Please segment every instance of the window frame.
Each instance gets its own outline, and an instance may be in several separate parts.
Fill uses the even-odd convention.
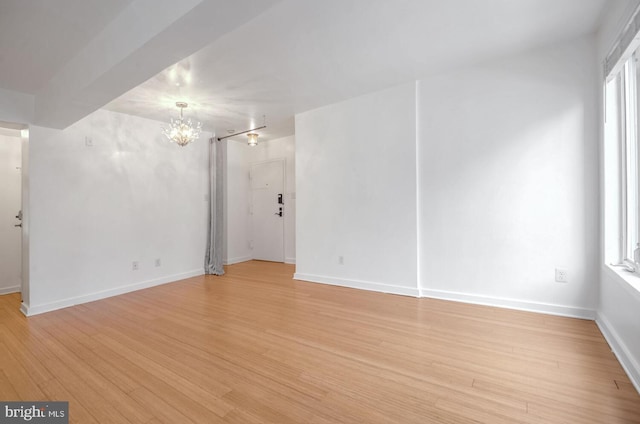
[[[635,52],[624,63],[614,78],[618,80],[617,84],[618,110],[616,114],[617,118],[619,140],[617,140],[619,156],[618,160],[619,174],[619,209],[620,213],[619,238],[619,264],[636,273],[640,273],[640,212],[639,208],[640,192],[640,151],[638,129],[640,107],[637,101],[640,97],[639,88],[640,68],[637,63],[637,56]],[[605,110],[607,106],[605,102]]]

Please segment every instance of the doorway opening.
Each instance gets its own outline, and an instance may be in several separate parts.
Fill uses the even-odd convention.
[[[230,265],[255,259],[295,264],[296,191],[295,178],[295,135],[260,142],[257,146],[248,146],[246,141],[224,140],[227,144],[227,155],[225,167],[225,240],[224,265]]]
[[[24,242],[23,222],[24,218],[23,197],[23,148],[29,133],[25,126],[18,124],[0,123],[0,181],[3,181],[0,185],[0,295],[20,292],[24,301],[26,281],[23,268]]]
[[[286,212],[284,206],[284,158],[251,164],[251,202],[252,236],[253,259],[277,262],[285,262],[284,241],[284,216]]]

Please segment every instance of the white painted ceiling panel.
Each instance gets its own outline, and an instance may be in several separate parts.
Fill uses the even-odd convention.
[[[0,0],[0,88],[32,94],[43,88],[53,75],[65,65],[90,40],[94,37],[133,0]]]
[[[267,115],[268,130],[261,132],[267,137],[279,137],[293,134],[293,114],[453,68],[592,32],[595,30],[607,2],[602,0],[340,0],[309,1],[289,0],[282,2],[199,51],[110,103],[108,109],[164,121],[177,113],[174,102],[182,99],[191,105],[186,113],[202,121],[206,129],[226,136],[226,130],[243,130],[261,123],[263,114]]]
[[[606,8],[627,0],[238,0],[192,0],[182,8],[166,0],[0,0],[0,88],[36,95],[36,122],[61,128],[100,107],[166,122],[177,115],[176,100],[190,103],[184,115],[203,121],[204,129],[224,136],[228,130],[240,131],[262,124],[262,116],[266,114],[268,129],[261,132],[261,140],[293,134],[294,114],[335,102],[452,69],[594,32]],[[126,49],[129,28],[114,31],[114,26],[138,16],[141,30],[148,29],[135,48]],[[89,51],[93,45],[111,46],[122,54],[101,64],[102,51]],[[165,17],[172,9],[184,15],[172,20]],[[166,21],[165,28],[153,28],[152,23]]]

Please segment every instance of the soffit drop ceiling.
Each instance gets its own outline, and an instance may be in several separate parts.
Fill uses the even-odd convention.
[[[603,0],[460,0],[437,1],[417,0],[341,0],[311,1],[289,0],[283,1],[107,105],[107,109],[164,121],[177,114],[174,104],[181,99],[190,103],[187,115],[203,121],[206,129],[223,136],[230,130],[243,130],[262,123],[262,115],[266,114],[269,128],[261,133],[272,138],[293,134],[293,116],[297,113],[464,65],[590,33],[596,29],[607,2]]]
[[[90,40],[94,37],[133,0],[1,0],[0,5],[0,88],[31,94],[43,88],[54,75]]]
[[[223,135],[228,129],[243,130],[262,123],[262,114],[267,115],[268,131],[263,134],[271,138],[293,134],[293,117],[297,113],[469,64],[594,32],[606,7],[625,0],[329,0],[234,0],[108,0],[0,0],[0,88],[33,95],[35,100],[34,124],[63,128],[105,105],[107,109],[162,121],[178,114],[174,102],[182,100],[191,103],[185,114],[203,121],[205,129]]]

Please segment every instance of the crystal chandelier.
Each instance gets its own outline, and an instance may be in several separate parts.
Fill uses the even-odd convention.
[[[163,128],[163,134],[171,141],[181,146],[185,146],[190,143],[199,138],[201,131],[202,124],[198,122],[194,125],[190,119],[184,120],[183,115],[183,109],[188,107],[187,102],[177,102],[176,105],[180,110],[180,119],[171,119],[170,128]]]

